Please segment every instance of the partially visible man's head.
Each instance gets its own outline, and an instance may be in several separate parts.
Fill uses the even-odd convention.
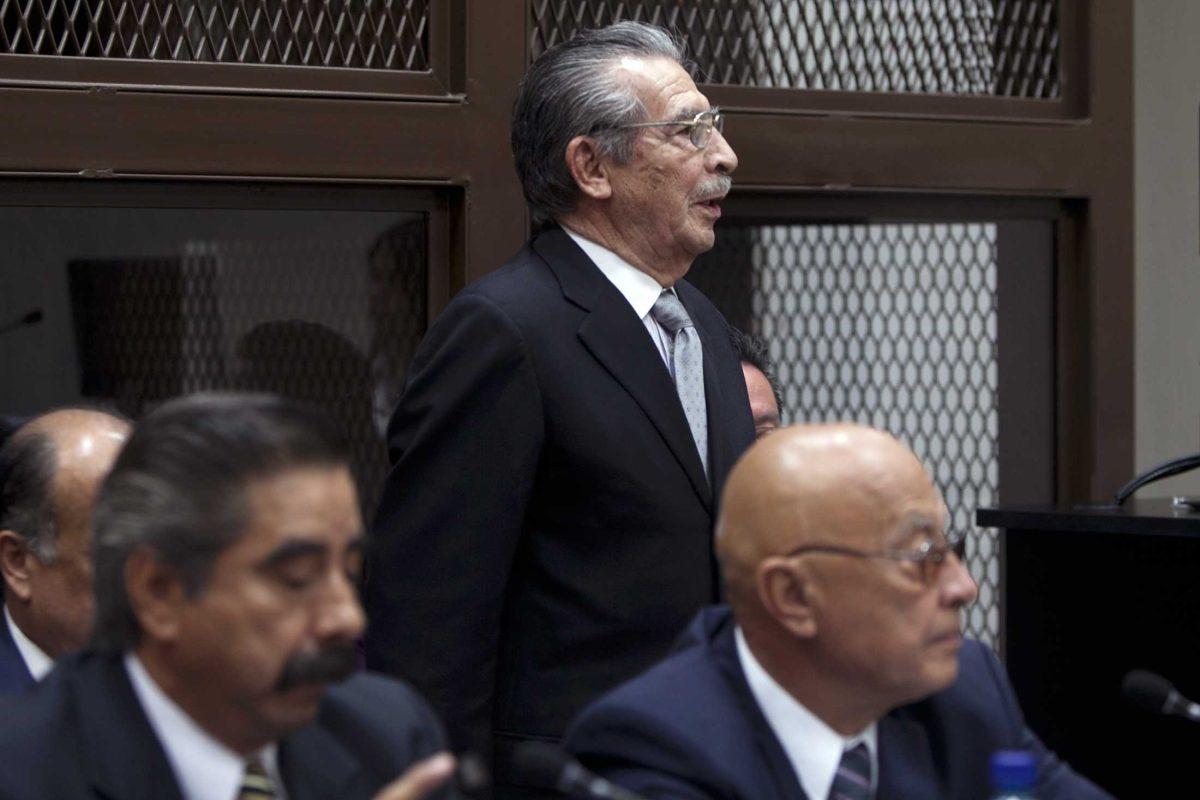
[[[756,443],[737,465],[727,482],[718,529],[718,548],[732,606],[754,652],[776,679],[836,729],[855,732],[890,709],[947,687],[957,676],[957,656],[961,641],[959,611],[975,598],[976,586],[961,560],[945,551],[947,513],[941,497],[920,462],[909,449],[885,433],[853,424],[786,427]],[[915,558],[925,548],[936,556],[922,566]]]
[[[683,49],[663,30],[643,23],[625,22],[582,33],[542,54],[530,67],[521,84],[512,119],[511,141],[517,172],[536,223],[564,222],[664,282],[672,282],[683,274],[695,256],[711,248],[714,240],[713,226],[720,215],[719,201],[728,193],[737,158],[720,132],[713,129],[700,148],[691,139],[688,123],[711,107],[680,63]],[[662,126],[629,127],[657,122],[678,122]]]
[[[766,344],[759,338],[731,326],[730,338],[740,362],[746,386],[757,439],[780,427],[782,400],[777,379],[770,363]]]
[[[0,450],[0,570],[4,578],[4,601],[21,632],[53,659],[83,646],[91,633],[92,619],[91,513],[96,491],[128,435],[129,425],[124,419],[97,410],[61,409],[34,418],[15,431]]]
[[[95,645],[106,652],[134,651],[161,687],[209,733],[236,751],[249,752],[312,720],[325,684],[346,677],[354,666],[354,643],[365,626],[355,587],[361,569],[363,526],[348,462],[348,446],[341,431],[317,411],[298,403],[267,395],[211,395],[186,398],[165,404],[138,424],[100,493],[95,511],[97,619]]]

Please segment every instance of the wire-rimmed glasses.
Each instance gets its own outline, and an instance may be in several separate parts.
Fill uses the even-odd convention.
[[[946,534],[944,541],[936,542],[932,537],[925,540],[917,549],[895,549],[861,550],[843,546],[818,544],[801,546],[782,555],[789,558],[810,553],[824,553],[862,558],[880,558],[916,564],[920,572],[920,576],[923,583],[930,585],[936,581],[942,567],[952,553],[961,562],[965,562],[966,535],[960,532]]]
[[[655,127],[678,126],[681,130],[687,129],[691,143],[698,149],[704,149],[711,139],[712,130],[723,132],[724,117],[719,108],[713,108],[697,113],[691,120],[681,119],[651,122],[633,123],[611,127],[610,130],[621,130],[638,128]]]

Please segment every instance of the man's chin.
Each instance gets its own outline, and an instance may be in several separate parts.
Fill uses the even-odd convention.
[[[307,684],[284,690],[278,690],[270,703],[272,711],[271,716],[280,735],[294,731],[311,723],[317,716],[322,698],[327,687],[319,684]]]
[[[954,647],[951,651],[944,653],[940,659],[931,666],[931,674],[929,682],[930,688],[927,693],[931,694],[949,688],[958,678],[958,648]]]
[[[689,248],[693,258],[707,252],[712,249],[715,244],[715,233],[711,224],[707,225],[703,225],[690,237]]]

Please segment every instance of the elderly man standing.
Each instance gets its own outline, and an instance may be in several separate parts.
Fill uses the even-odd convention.
[[[439,728],[421,699],[392,679],[352,674],[364,617],[356,596],[364,535],[343,434],[309,408],[268,396],[209,396],[169,402],[139,422],[100,491],[94,512],[96,623],[92,647],[62,660],[44,682],[0,706],[0,719],[21,721],[0,730],[0,798],[11,800],[79,798],[192,800],[242,798],[369,798],[382,787],[386,800],[414,800],[448,778],[454,759],[442,754]],[[398,784],[386,787],[396,771],[423,758]]]
[[[0,450],[0,572],[3,576],[3,619],[0,625],[0,693],[17,691],[42,678],[52,668],[54,660],[83,646],[91,633],[93,603],[91,582],[90,523],[95,493],[128,435],[128,422],[110,414],[87,409],[62,409],[36,417],[17,429]]]
[[[445,717],[456,744],[495,752],[498,782],[510,780],[507,756],[524,739],[556,739],[585,702],[661,657],[694,612],[717,596],[718,577],[710,540],[717,498],[731,464],[754,437],[744,382],[721,314],[683,278],[695,258],[714,245],[714,226],[738,159],[721,133],[723,121],[680,64],[680,46],[659,28],[629,21],[583,34],[548,51],[531,66],[519,90],[512,121],[512,151],[534,219],[543,229],[507,265],[457,295],[428,333],[412,364],[408,385],[389,426],[392,470],[375,523],[366,587],[368,664],[413,680]]]
[[[717,536],[731,606],[706,610],[695,620],[684,646],[674,655],[588,708],[573,727],[567,744],[586,763],[647,798],[735,800],[870,800],[925,798],[977,800],[990,794],[989,757],[997,749],[1027,749],[1037,758],[1037,798],[1095,800],[1108,796],[1057,760],[1027,728],[1000,664],[988,647],[962,638],[959,612],[976,597],[976,586],[960,558],[962,539],[945,530],[947,511],[922,465],[906,447],[880,431],[848,425],[784,428],[761,440],[736,467],[728,484]]]

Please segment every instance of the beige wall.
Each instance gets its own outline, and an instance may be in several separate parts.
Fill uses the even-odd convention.
[[[1136,458],[1139,471],[1169,458],[1200,451],[1200,192],[1200,4],[1192,0],[1153,0],[1136,2],[1134,39],[1135,249]],[[1138,496],[1163,496],[1174,491],[1200,495],[1199,471],[1143,490]]]

